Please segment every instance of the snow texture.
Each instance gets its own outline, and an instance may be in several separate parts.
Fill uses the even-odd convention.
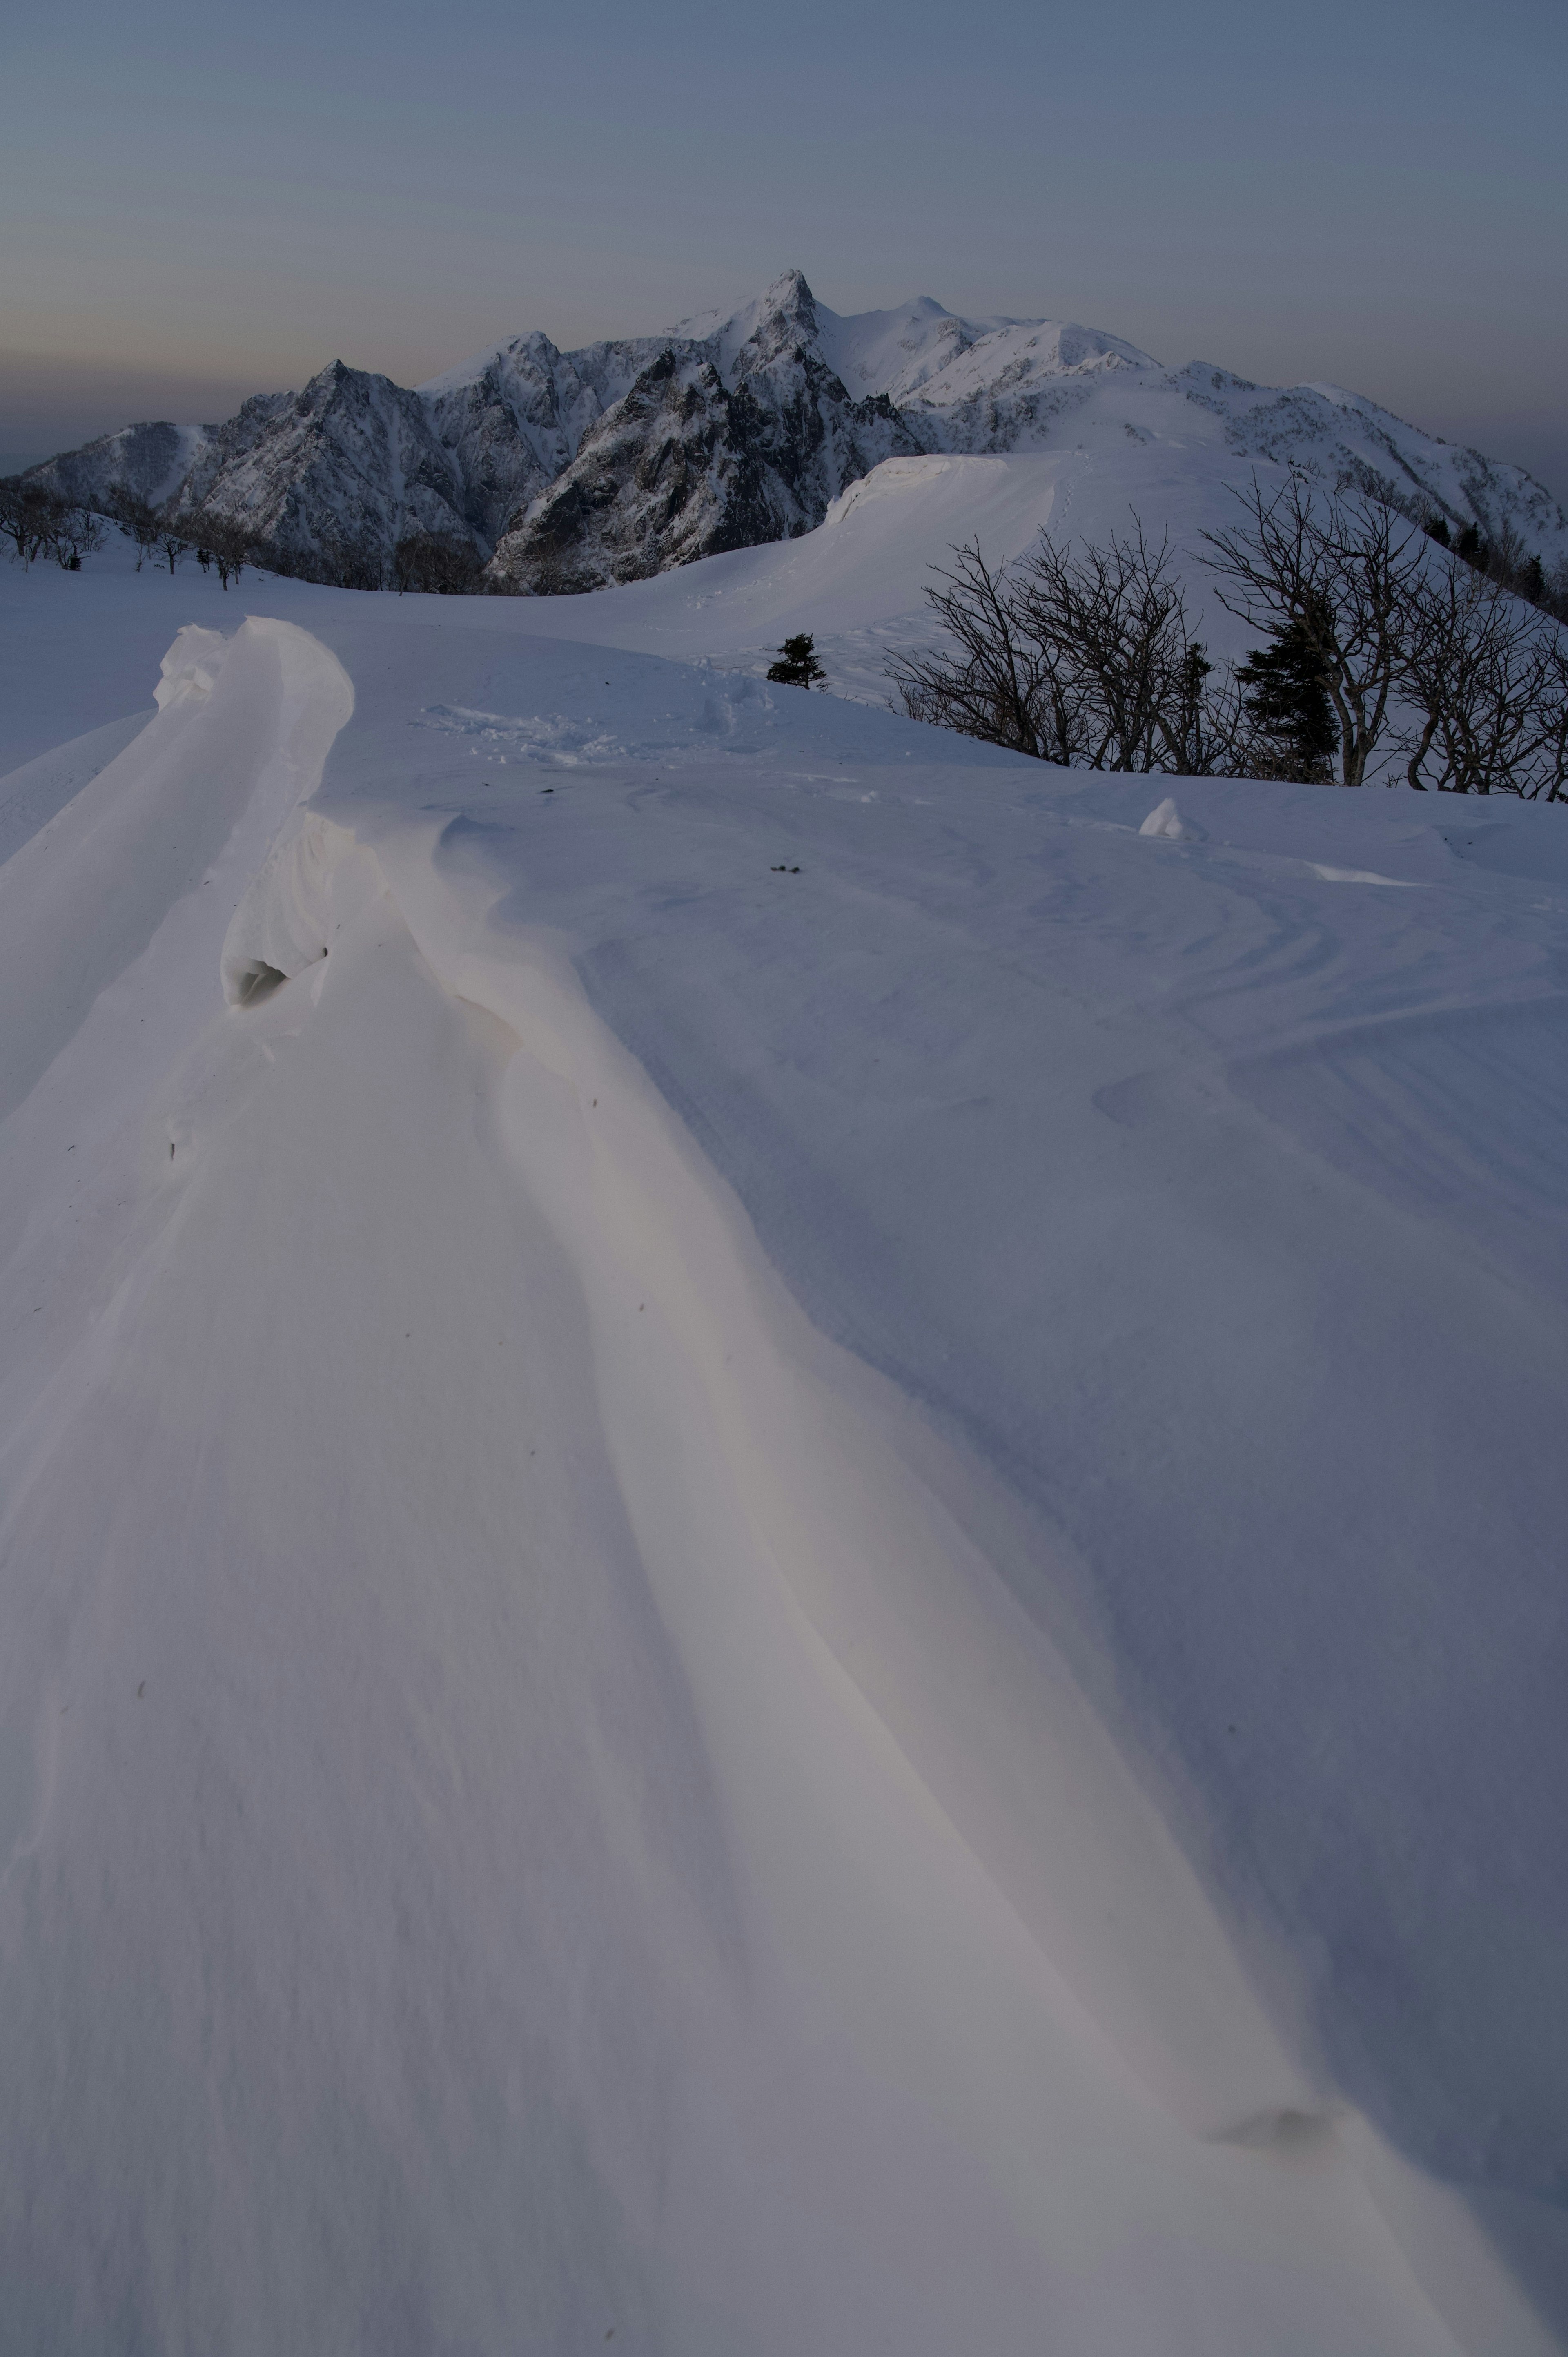
[[[0,575],[10,693],[0,876],[0,2263],[17,2349],[526,2352],[1052,2352],[1072,2357],[1530,2357],[1568,2346],[1563,1584],[1568,833],[1560,811],[1180,780],[1150,841],[1150,780],[1071,775],[757,676],[765,642],[813,614],[846,667],[908,627],[926,556],[972,525],[1001,548],[1136,483],[1050,454],[893,457],[808,534],[584,598],[386,600],[272,581],[242,601],[192,575]],[[1170,473],[1177,532],[1223,479]]]

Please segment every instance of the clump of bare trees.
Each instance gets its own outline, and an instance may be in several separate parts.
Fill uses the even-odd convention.
[[[42,558],[51,559],[64,570],[81,571],[83,557],[102,545],[103,525],[88,507],[62,497],[39,485],[15,477],[0,479],[0,540],[9,541],[15,559],[27,567]]]
[[[1389,504],[1360,494],[1323,493],[1303,474],[1294,472],[1283,486],[1268,493],[1255,478],[1240,498],[1241,520],[1229,531],[1204,535],[1221,604],[1281,643],[1292,639],[1313,657],[1337,725],[1340,782],[1354,787],[1376,777],[1423,790],[1513,793],[1527,799],[1568,800],[1563,748],[1568,725],[1568,651],[1560,624],[1510,587],[1509,570],[1437,554],[1430,533],[1416,531]]]
[[[894,656],[888,671],[909,715],[1068,767],[1118,770],[1207,771],[1217,755],[1217,734],[1234,725],[1233,699],[1210,688],[1212,667],[1193,631],[1167,544],[1152,549],[1139,525],[1132,536],[1075,554],[1043,538],[1030,554],[1012,568],[990,568],[977,542],[952,551],[954,562],[925,593],[950,641],[947,648]]]
[[[473,595],[480,593],[484,560],[473,544],[455,536],[418,531],[400,538],[393,553],[393,581],[400,593],[410,591],[430,594]]]
[[[317,547],[306,555],[274,547],[233,519],[199,507],[159,508],[124,483],[99,496],[96,511],[65,499],[38,483],[15,478],[0,480],[0,534],[27,565],[44,554],[77,570],[82,555],[102,545],[107,525],[113,525],[133,544],[136,568],[166,566],[171,575],[192,556],[206,574],[215,568],[223,589],[239,582],[247,565],[348,588],[472,595],[484,592],[484,560],[478,547],[462,536],[418,530],[405,533],[389,557],[377,543],[357,539],[346,532],[319,533]]]
[[[171,536],[169,546],[164,547],[165,522],[158,510],[124,485],[104,495],[103,511],[135,548],[138,573],[145,563],[164,557],[172,574],[186,548],[181,536]]]
[[[265,555],[242,526],[228,518],[194,511],[182,519],[182,525],[204,574],[211,566],[217,570],[221,587],[226,592],[231,583],[238,585],[247,564],[260,570]]]
[[[1568,640],[1560,626],[1544,626],[1520,597],[1502,589],[1493,577],[1461,566],[1434,567],[1416,588],[1401,649],[1401,683],[1410,712],[1394,732],[1412,788],[1469,792],[1509,791],[1529,799],[1568,800]]]
[[[247,565],[259,568],[265,560],[265,553],[242,526],[230,518],[192,508],[171,513],[155,507],[124,486],[105,497],[104,511],[136,549],[136,571],[145,563],[163,564],[172,576],[187,557],[194,554],[204,575],[215,566],[223,590],[239,582]]]
[[[1321,495],[1305,476],[1293,472],[1285,485],[1270,494],[1254,476],[1248,490],[1239,495],[1243,516],[1230,530],[1203,534],[1220,603],[1232,614],[1280,640],[1287,635],[1314,658],[1336,721],[1340,783],[1360,787],[1388,724],[1418,584],[1428,562],[1426,538],[1386,505],[1359,496]]]
[[[166,565],[171,576],[192,548],[186,528],[123,484],[103,496],[102,511],[135,547],[137,572],[147,563]]]
[[[171,575],[188,556],[195,555],[205,574],[215,565],[224,589],[239,581],[246,565],[261,567],[267,554],[237,522],[193,509],[170,515],[124,485],[102,496],[96,508],[67,498],[37,482],[16,477],[0,479],[0,541],[9,541],[15,556],[27,566],[41,557],[51,558],[67,570],[80,570],[83,557],[102,547],[109,526],[116,527],[135,547],[137,571],[146,564],[166,565]]]
[[[1202,535],[1219,604],[1268,640],[1240,665],[1216,665],[1197,634],[1167,542],[1153,548],[1141,528],[1103,546],[1058,547],[1046,538],[1012,567],[988,566],[977,543],[959,548],[925,594],[946,635],[945,645],[894,658],[888,669],[907,713],[1063,766],[1102,770],[1388,783],[1568,801],[1568,641],[1554,618],[1524,601],[1499,575],[1448,553],[1388,502],[1345,487],[1330,492],[1295,472],[1276,489],[1252,479],[1232,527]]]

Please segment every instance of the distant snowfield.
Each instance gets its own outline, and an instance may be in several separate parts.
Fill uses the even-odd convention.
[[[1,574],[0,1428],[5,1523],[0,1588],[0,2214],[8,2346],[68,2351],[811,2353],[1093,2357],[1526,2357],[1568,2345],[1563,1640],[1568,816],[1445,798],[1063,774],[871,710],[886,644],[917,631],[924,567],[976,529],[992,554],[1121,521],[1130,477],[1087,454],[890,461],[811,535],[583,599],[458,602],[131,575],[112,553],[80,576]],[[766,650],[811,628],[848,702],[763,684]],[[1179,539],[1212,511],[1160,504]]]

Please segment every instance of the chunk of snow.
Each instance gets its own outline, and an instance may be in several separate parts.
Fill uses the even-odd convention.
[[[227,650],[227,640],[220,632],[192,623],[182,628],[164,659],[153,696],[160,713],[203,702],[210,695]]]
[[[1309,863],[1315,875],[1324,881],[1340,883],[1350,883],[1403,888],[1413,887],[1413,879],[1395,878],[1365,869],[1343,868],[1314,862]]]
[[[1174,798],[1166,797],[1143,820],[1138,831],[1141,836],[1181,842],[1202,840],[1201,831],[1184,823]]]

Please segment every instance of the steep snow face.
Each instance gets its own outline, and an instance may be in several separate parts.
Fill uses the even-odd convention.
[[[1049,422],[1079,404],[1101,382],[1121,371],[1155,372],[1158,365],[1126,342],[1075,325],[1044,322],[1010,325],[977,339],[912,389],[908,408],[931,447],[956,449],[1024,447],[1048,437]]]
[[[1069,324],[1008,320],[973,321],[955,318],[924,298],[898,311],[841,318],[823,313],[822,345],[848,382],[883,393],[898,405],[913,404],[917,412],[954,407],[985,391],[1017,387],[1038,379],[1078,373],[1112,360],[1150,369],[1156,365],[1133,346],[1098,331]]]
[[[977,320],[957,317],[927,296],[891,309],[857,315],[837,315],[816,298],[800,271],[789,271],[763,293],[727,317],[716,309],[681,322],[675,334],[709,344],[718,365],[727,371],[744,349],[758,343],[790,343],[815,352],[838,376],[853,399],[882,395],[901,404],[978,343],[1014,328],[1035,329],[1043,325],[999,317]],[[1079,329],[1054,331],[1078,336],[1090,332]]]
[[[849,316],[834,315],[823,306],[817,306],[820,349],[848,387],[858,395],[884,393],[896,402],[905,401],[926,381],[984,335],[1017,323],[1001,318],[980,321],[958,318],[929,296],[922,296],[892,309]]]
[[[820,320],[826,316],[800,270],[789,270],[728,317],[714,309],[680,322],[673,332],[674,339],[700,347],[727,379],[744,350],[770,356],[786,348],[808,349],[817,345]]]
[[[44,481],[70,498],[94,501],[120,490],[159,509],[177,498],[187,482],[203,468],[211,442],[223,429],[219,426],[179,425],[166,422],[134,424],[52,459],[31,470],[31,479]]]
[[[1222,370],[1194,362],[1162,381],[1188,404],[1219,419],[1225,449],[1238,457],[1305,467],[1330,481],[1347,470],[1353,479],[1423,501],[1460,526],[1473,522],[1492,537],[1509,525],[1548,563],[1568,554],[1568,516],[1546,489],[1521,468],[1490,460],[1475,448],[1447,443],[1412,425],[1362,396],[1321,383],[1280,390],[1259,386]]]
[[[537,592],[628,581],[716,552],[811,531],[841,491],[885,458],[923,452],[984,453],[1084,449],[1123,457],[1134,445],[1164,447],[1178,472],[1195,448],[1219,452],[1237,474],[1257,461],[1294,464],[1404,497],[1495,535],[1507,525],[1548,562],[1568,552],[1568,516],[1528,474],[1441,443],[1358,396],[1323,384],[1273,390],[1199,364],[1170,371],[1122,339],[1068,322],[958,318],[927,296],[886,311],[840,317],[817,301],[801,273],[791,270],[736,312],[697,315],[667,337],[611,340],[564,354],[543,335],[519,336],[408,392],[335,362],[299,396],[261,395],[221,428],[138,425],[34,469],[37,478],[88,498],[124,485],[174,511],[204,506],[240,522],[293,570],[363,584],[381,580],[396,543],[411,532],[466,541],[493,560],[492,585]]]

